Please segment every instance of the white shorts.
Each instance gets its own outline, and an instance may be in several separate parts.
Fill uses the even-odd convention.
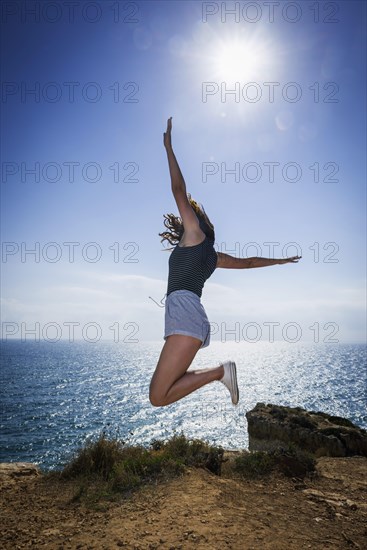
[[[174,334],[180,334],[192,336],[201,340],[202,344],[200,349],[209,346],[210,340],[210,324],[207,315],[198,295],[191,291],[183,289],[171,292],[166,298],[165,305],[165,328],[164,339],[166,340],[167,336]]]

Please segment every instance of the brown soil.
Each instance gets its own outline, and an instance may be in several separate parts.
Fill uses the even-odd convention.
[[[4,482],[1,491],[1,524],[0,547],[5,550],[29,548],[102,550],[126,548],[131,549],[201,549],[212,550],[237,549],[241,550],[340,549],[367,548],[367,458],[323,458],[317,460],[317,476],[300,481],[275,474],[260,480],[241,480],[227,477],[225,464],[221,478],[203,469],[190,469],[181,477],[153,486],[146,486],[120,502],[101,502],[91,507],[72,500],[78,490],[78,485],[50,479],[42,475],[31,478],[21,478],[15,482]]]

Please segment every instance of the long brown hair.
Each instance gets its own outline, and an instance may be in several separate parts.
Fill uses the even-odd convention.
[[[175,245],[180,241],[184,232],[184,228],[182,218],[171,213],[169,214],[164,214],[164,225],[169,230],[158,234],[162,237],[161,242],[167,240],[170,244]],[[193,209],[196,214],[200,224],[200,228],[210,239],[215,240],[215,236],[214,227],[207,215],[202,205],[197,203],[192,197],[190,193],[187,193],[188,200]],[[165,248],[162,250],[171,250],[175,247]]]

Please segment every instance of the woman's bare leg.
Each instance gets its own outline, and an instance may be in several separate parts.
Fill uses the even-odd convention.
[[[174,402],[203,386],[209,383],[220,379],[224,373],[223,365],[206,370],[199,370],[187,372],[173,384],[166,394],[165,404],[169,404]]]
[[[149,395],[151,403],[156,406],[162,406],[170,404],[182,398],[201,387],[213,381],[218,380],[224,375],[224,369],[222,365],[213,368],[196,370],[186,372],[201,346],[201,340],[189,336],[181,335],[171,335],[167,339],[162,349],[158,363],[150,384],[150,391]]]

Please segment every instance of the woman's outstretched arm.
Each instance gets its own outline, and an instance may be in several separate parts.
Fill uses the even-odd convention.
[[[167,122],[167,129],[164,135],[164,145],[166,149],[169,167],[171,182],[171,188],[181,217],[185,232],[187,232],[196,237],[198,232],[202,233],[199,225],[199,221],[188,199],[186,191],[186,185],[179,166],[172,148],[171,136],[172,124],[172,117],[170,117]]]
[[[282,259],[271,259],[259,257],[242,258],[238,258],[219,252],[217,252],[218,259],[216,267],[218,268],[245,269],[269,266],[274,265],[289,263],[297,263],[301,256],[296,256],[288,258]]]
[[[173,151],[171,139],[172,121],[172,117],[170,117],[167,122],[167,129],[164,135],[164,144],[167,154],[168,161],[171,180],[171,184],[172,190],[181,189],[186,195],[186,185],[175,155]]]

